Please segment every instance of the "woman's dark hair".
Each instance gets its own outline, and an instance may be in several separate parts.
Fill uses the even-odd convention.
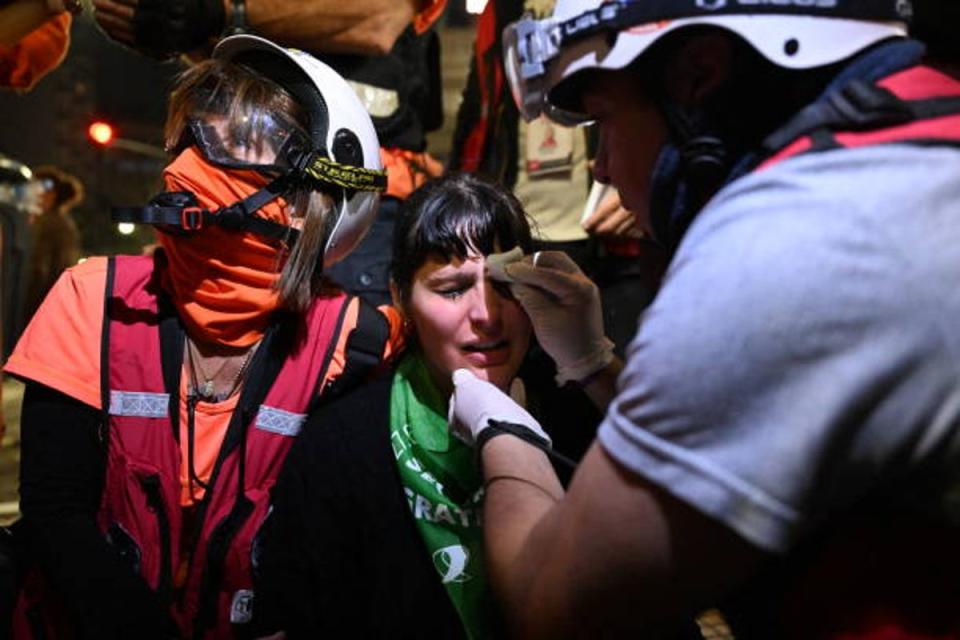
[[[466,258],[471,250],[487,255],[496,252],[507,251],[518,246],[527,254],[533,250],[529,221],[519,201],[510,193],[504,189],[470,174],[453,173],[427,183],[414,192],[403,204],[395,227],[391,276],[403,300],[409,299],[414,272],[433,254],[445,259]]]

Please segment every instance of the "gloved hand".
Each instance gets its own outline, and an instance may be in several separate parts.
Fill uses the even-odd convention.
[[[488,272],[491,279],[509,282],[511,291],[530,317],[537,340],[557,365],[557,382],[562,385],[570,381],[581,381],[604,368],[613,360],[613,343],[605,336],[599,291],[596,286],[565,253],[557,251],[542,251],[528,257],[513,251],[488,258]]]
[[[491,422],[514,425],[527,429],[548,446],[552,442],[535,419],[509,396],[492,384],[478,378],[467,369],[459,369],[453,372],[454,391],[450,399],[448,421],[453,434],[471,446],[483,440],[480,434],[491,427]]]
[[[152,57],[163,58],[194,50],[223,31],[225,23],[225,10],[222,0],[94,0],[95,19],[108,36],[141,52]]]

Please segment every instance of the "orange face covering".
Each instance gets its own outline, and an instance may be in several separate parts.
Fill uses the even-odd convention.
[[[249,346],[261,338],[279,301],[274,286],[278,278],[283,257],[281,249],[252,234],[226,230],[212,224],[182,237],[159,232],[159,241],[167,256],[168,266],[164,284],[193,339],[238,347]],[[167,191],[189,191],[195,194],[201,207],[212,210],[231,205],[253,194],[268,183],[269,179],[258,172],[222,169],[208,164],[194,147],[190,147],[181,153],[163,172]],[[261,208],[256,215],[282,224],[289,224],[285,202],[279,197]]]

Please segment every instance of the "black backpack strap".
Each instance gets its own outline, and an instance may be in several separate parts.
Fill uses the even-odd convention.
[[[823,129],[831,131],[844,130],[855,130],[860,131],[903,124],[916,118],[908,104],[886,89],[859,80],[855,80],[839,90],[830,94],[823,100],[812,104],[803,109],[785,126],[771,134],[763,143],[764,149],[773,154],[796,140]]]
[[[821,101],[810,105],[799,112],[787,125],[770,135],[762,144],[768,153],[775,153],[794,141],[809,135],[814,137],[814,149],[826,147],[834,131],[866,131],[891,127],[960,113],[960,96],[947,96],[915,100],[903,100],[887,89],[859,80],[855,80]]]
[[[161,354],[161,367],[164,386],[165,390],[168,395],[168,413],[174,439],[179,443],[180,439],[180,379],[184,355],[185,331],[171,301],[167,295],[161,293],[158,298],[159,330]]]
[[[369,378],[375,369],[382,361],[385,348],[390,335],[390,327],[386,317],[368,302],[360,297],[357,321],[347,338],[344,369],[338,377],[330,382],[316,401],[324,402],[337,397],[356,387]]]
[[[116,258],[112,256],[107,259],[107,268],[105,282],[103,316],[100,340],[100,375],[101,409],[103,420],[103,429],[106,429],[109,419],[110,393],[109,382],[110,378],[109,357],[110,333],[110,326],[112,318],[111,307],[111,302],[114,295],[114,288],[116,269]],[[105,437],[105,433],[100,433],[101,437]]]

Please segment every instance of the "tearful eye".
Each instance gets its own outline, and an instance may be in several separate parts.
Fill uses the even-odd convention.
[[[463,294],[465,289],[460,287],[453,288],[437,291],[438,294],[445,298],[450,299],[457,299]]]

